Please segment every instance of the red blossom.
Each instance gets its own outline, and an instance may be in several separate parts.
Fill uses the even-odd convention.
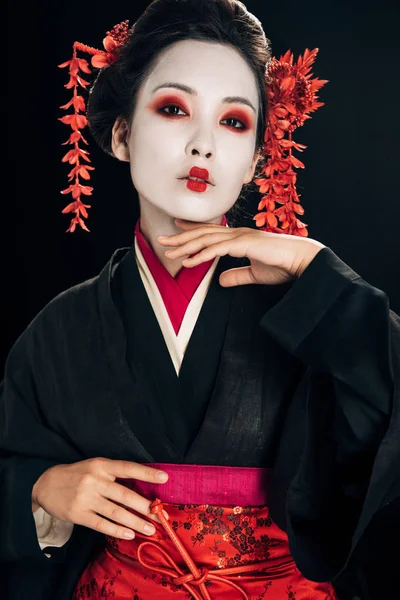
[[[70,212],[75,212],[76,214],[81,213],[86,218],[88,217],[87,208],[91,208],[91,205],[83,204],[80,200],[76,200],[65,207],[62,211],[63,214],[66,214]]]
[[[99,53],[93,56],[91,60],[91,64],[96,68],[100,69],[108,66],[114,62],[113,59],[112,55],[105,52],[99,52]]]
[[[80,148],[75,143],[75,148],[67,152],[62,159],[62,162],[68,162],[71,164],[79,164],[79,158],[82,158],[88,162],[90,162],[90,160],[88,156],[88,152]]]
[[[106,67],[112,64],[117,60],[118,56],[118,52],[120,47],[120,43],[115,40],[111,35],[107,35],[103,40],[103,45],[106,51],[100,51],[93,56],[91,60],[92,65],[97,68],[101,68]]]
[[[88,186],[84,186],[77,182],[65,189],[61,191],[61,194],[64,194],[71,193],[73,198],[78,201],[81,195],[82,194],[87,195],[91,195],[93,190],[93,187]]]
[[[59,107],[63,109],[67,109],[71,106],[73,106],[76,112],[83,111],[87,110],[86,109],[85,101],[82,96],[76,95],[66,104]]]
[[[86,73],[90,74],[91,72],[87,60],[85,59],[78,58],[75,56],[69,61],[67,61],[59,65],[58,64],[59,68],[69,67],[69,73],[73,75],[77,75],[80,69],[81,70]]]
[[[90,178],[89,170],[94,170],[94,167],[87,165],[82,165],[78,164],[69,172],[68,176],[68,180],[70,181],[79,176],[86,180],[89,180]]]
[[[84,128],[87,124],[87,119],[85,115],[77,114],[79,113],[73,113],[75,114],[70,114],[65,116],[61,118],[59,118],[60,121],[71,126],[71,127],[74,131],[78,131],[80,129]]]
[[[317,101],[317,93],[327,80],[312,79],[311,69],[318,52],[318,48],[312,50],[307,49],[294,63],[292,51],[288,50],[280,59],[271,58],[266,74],[266,85],[268,100],[268,124],[264,136],[264,149],[266,160],[260,176],[254,180],[261,194],[265,194],[259,203],[258,210],[266,210],[253,216],[256,226],[270,232],[291,234],[304,237],[308,236],[307,226],[297,218],[296,214],[304,214],[296,188],[297,175],[293,168],[304,168],[305,164],[292,154],[293,149],[302,152],[307,146],[292,141],[292,133],[296,128],[302,126],[312,113],[325,104]],[[276,204],[282,205],[276,209]]]
[[[64,87],[67,89],[76,88],[77,84],[78,85],[85,88],[89,85],[89,82],[81,78],[74,75],[70,75],[70,78],[68,82]]]
[[[87,146],[88,144],[87,140],[83,137],[83,136],[80,131],[73,131],[73,132],[70,136],[67,141],[62,143],[62,145],[74,144],[80,141],[81,139]]]
[[[71,220],[70,224],[66,232],[71,232],[71,233],[75,231],[77,225],[80,225],[81,228],[89,232],[90,231],[84,222],[82,218],[81,219],[78,215],[72,219]]]

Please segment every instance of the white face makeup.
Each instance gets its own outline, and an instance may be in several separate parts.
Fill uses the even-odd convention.
[[[228,211],[236,201],[244,183],[250,181],[253,175],[253,166],[259,105],[256,81],[250,68],[238,52],[227,46],[186,39],[176,43],[161,54],[154,68],[139,90],[132,126],[127,139],[132,180],[138,194],[142,213],[148,212],[162,220],[169,217],[201,222],[210,222]],[[210,183],[197,185],[184,180],[193,166],[207,170]],[[196,175],[205,178],[205,172]]]

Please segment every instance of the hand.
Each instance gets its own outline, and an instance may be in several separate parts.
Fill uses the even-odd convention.
[[[132,509],[148,518],[159,522],[158,516],[149,514],[151,502],[128,488],[116,482],[116,478],[131,479],[156,483],[165,483],[169,477],[166,473],[138,463],[100,458],[94,458],[71,464],[56,465],[44,472],[34,485],[32,493],[33,510],[39,506],[55,518],[81,525],[110,536],[123,539],[132,539],[135,535],[133,530],[149,535],[153,535],[155,528],[151,523],[131,513],[128,509]],[[166,478],[161,480],[157,477],[161,472]]]
[[[289,235],[271,233],[244,227],[238,228],[231,228],[214,224],[205,224],[176,219],[175,224],[185,231],[179,234],[164,237],[160,235],[157,239],[159,244],[174,247],[166,252],[164,256],[175,259],[184,256],[191,256],[182,260],[182,266],[191,267],[213,259],[218,256],[247,257],[251,265],[227,270],[220,275],[219,283],[224,287],[249,284],[280,284],[300,276],[319,251],[326,246],[315,240]]]

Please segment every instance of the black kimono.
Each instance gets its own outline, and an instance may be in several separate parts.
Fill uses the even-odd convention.
[[[98,276],[60,294],[42,310],[15,343],[7,359],[0,412],[1,485],[0,554],[5,574],[6,598],[10,600],[69,600],[78,578],[96,547],[103,545],[105,536],[76,525],[69,541],[60,548],[40,550],[31,508],[31,493],[34,482],[50,466],[99,456],[130,461],[266,467],[272,468],[269,503],[273,520],[288,533],[292,555],[305,577],[315,581],[333,581],[340,599],[383,600],[389,595],[375,596],[368,585],[368,553],[362,550],[368,524],[387,506],[395,506],[400,496],[400,417],[399,380],[400,318],[389,309],[387,296],[361,279],[328,248],[322,249],[297,281],[277,286],[248,285],[222,289],[217,279],[223,270],[246,264],[246,259],[220,258],[177,376],[161,331],[137,269],[133,248],[118,249]],[[380,572],[381,590],[390,589],[392,572]],[[393,509],[390,528],[398,523]]]

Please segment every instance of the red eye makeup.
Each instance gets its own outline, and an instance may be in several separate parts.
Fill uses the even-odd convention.
[[[188,108],[182,98],[176,95],[172,94],[167,94],[169,95],[164,95],[157,98],[150,104],[150,109],[155,112],[159,112],[161,108],[171,105],[177,106],[184,111],[188,113],[189,112]],[[169,116],[176,116],[174,115],[166,115]]]
[[[244,110],[234,108],[234,112],[230,112],[228,115],[224,116],[222,120],[239,120],[243,124],[244,128],[239,128],[235,126],[231,126],[231,128],[241,132],[249,130],[253,127],[253,120],[249,114]]]

